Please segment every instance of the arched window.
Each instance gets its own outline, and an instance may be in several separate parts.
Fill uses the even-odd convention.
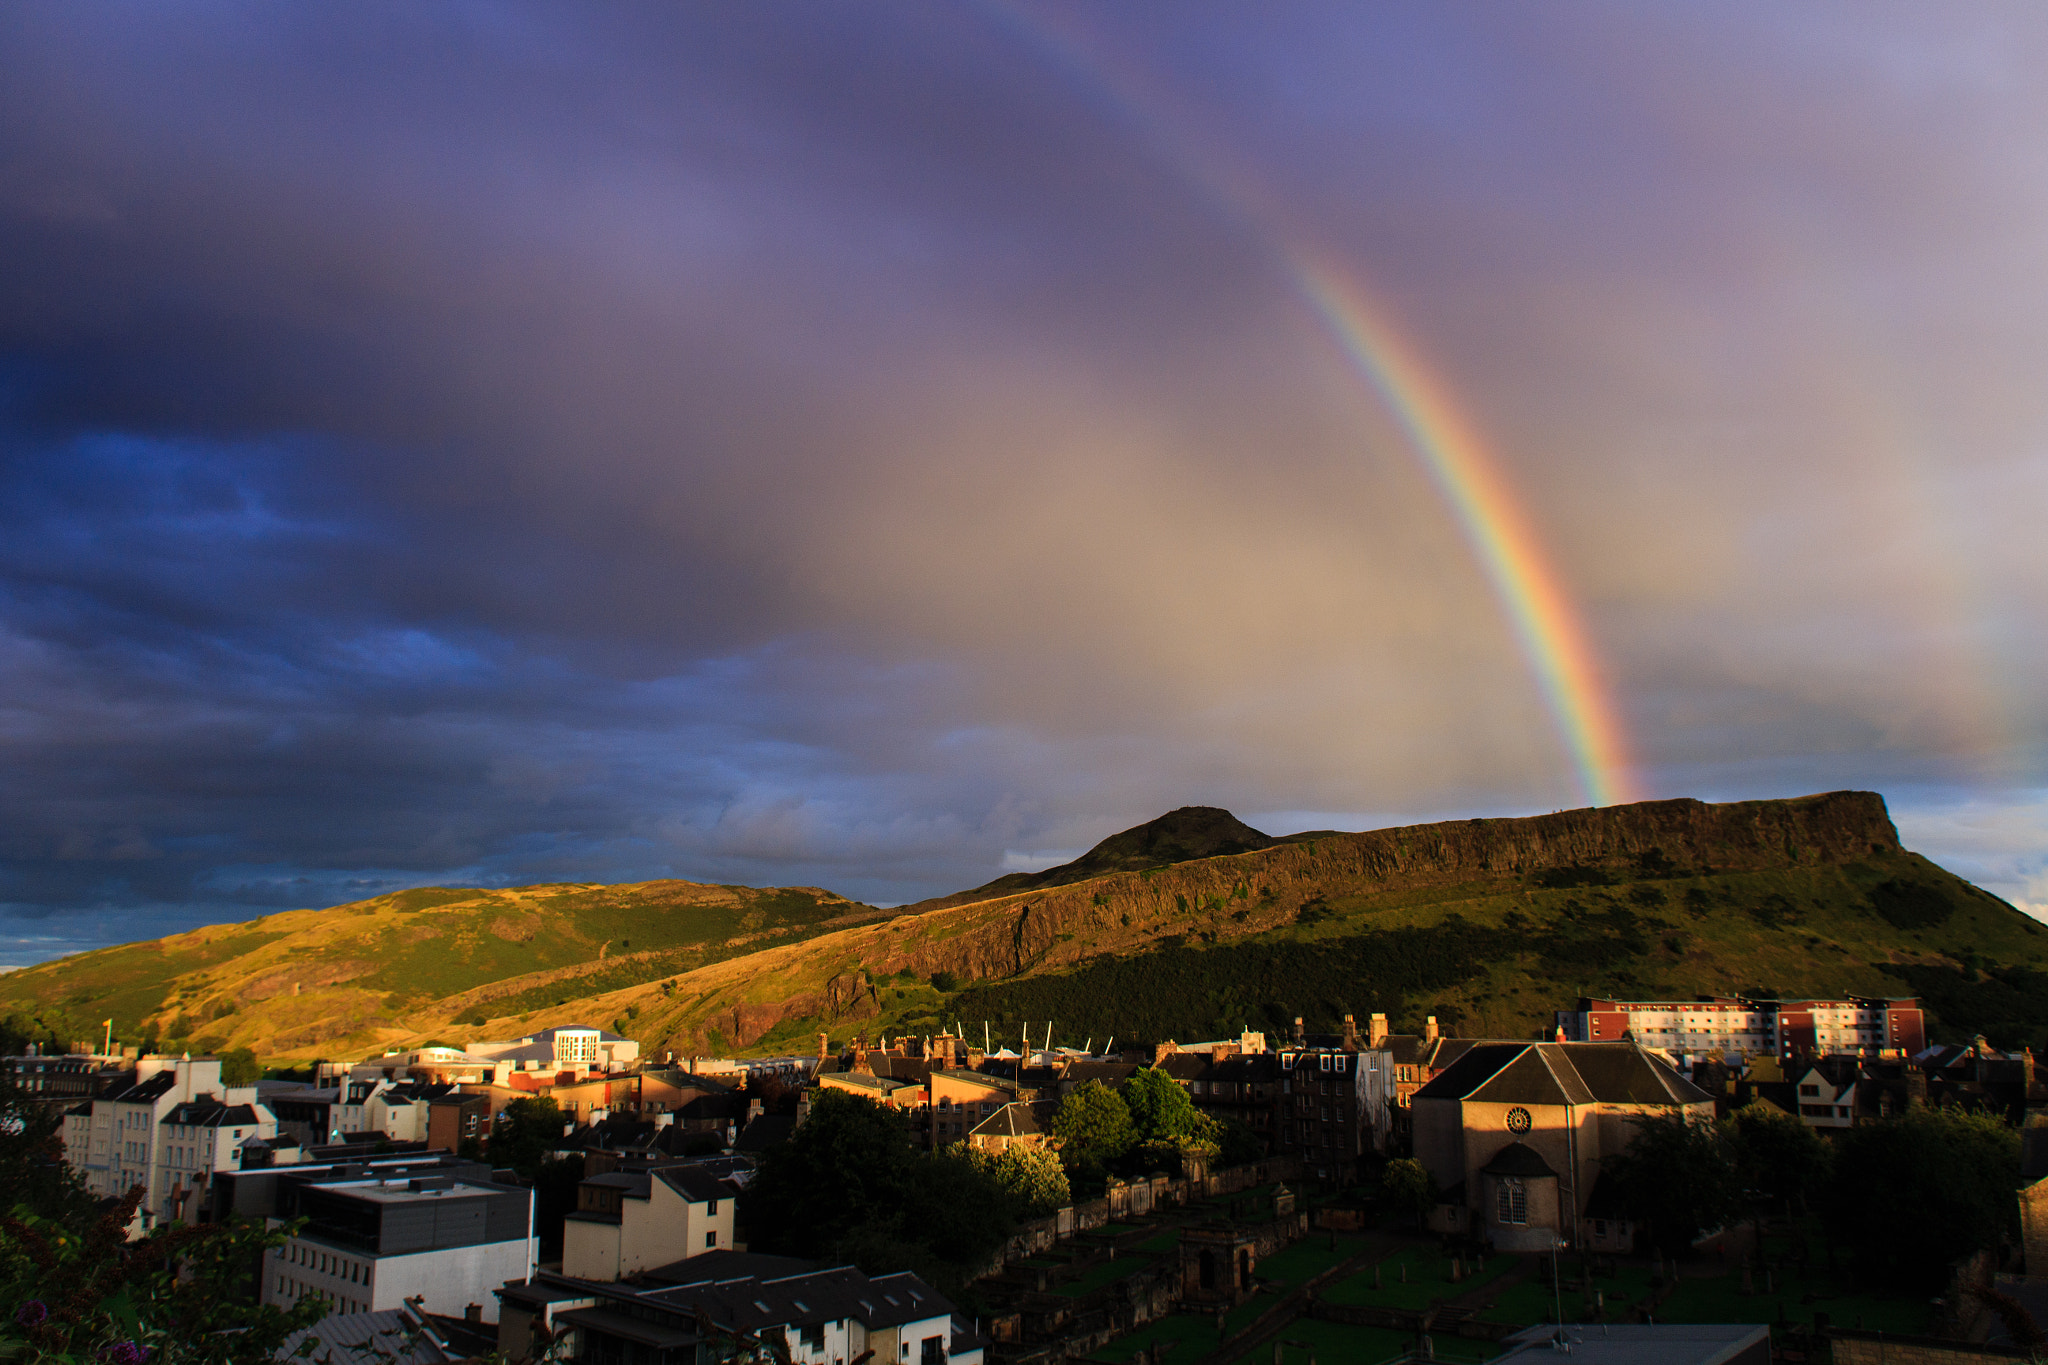
[[[1522,1179],[1513,1177],[1499,1177],[1497,1181],[1497,1221],[1503,1224],[1526,1225],[1528,1221],[1528,1204],[1526,1187]]]

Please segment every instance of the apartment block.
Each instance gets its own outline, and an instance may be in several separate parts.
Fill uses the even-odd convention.
[[[1925,1015],[1917,999],[1869,997],[1783,1000],[1725,996],[1683,1001],[1630,1001],[1583,997],[1575,1010],[1557,1012],[1557,1029],[1563,1041],[1593,1042],[1629,1039],[1675,1057],[1704,1055],[1710,1052],[1775,1057],[1782,1062],[1827,1055],[1877,1056],[1887,1052],[1911,1056],[1927,1047]]]

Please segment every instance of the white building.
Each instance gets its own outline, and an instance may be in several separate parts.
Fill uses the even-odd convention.
[[[408,1300],[417,1300],[426,1312],[461,1317],[473,1306],[495,1322],[498,1301],[491,1292],[506,1283],[530,1277],[535,1263],[532,1190],[450,1175],[387,1176],[346,1167],[279,1177],[276,1205],[278,1219],[307,1218],[304,1231],[285,1245],[265,1253],[262,1268],[262,1302],[286,1306],[307,1295],[320,1295],[342,1313],[392,1311]]]
[[[694,1166],[677,1166],[638,1171],[617,1171],[585,1179],[578,1188],[578,1207],[565,1219],[562,1274],[582,1280],[613,1281],[641,1271],[721,1249],[734,1249],[734,1185]]]
[[[570,1025],[540,1030],[512,1041],[470,1041],[464,1049],[469,1057],[501,1062],[512,1061],[522,1070],[613,1071],[627,1069],[639,1061],[639,1042],[592,1026]]]
[[[215,1173],[240,1169],[242,1144],[252,1138],[274,1139],[277,1132],[275,1115],[258,1100],[256,1087],[229,1087],[222,1082],[218,1058],[141,1058],[132,1082],[68,1112],[63,1135],[67,1159],[95,1195],[119,1198],[138,1185],[145,1191],[137,1216],[141,1230],[190,1216]]]

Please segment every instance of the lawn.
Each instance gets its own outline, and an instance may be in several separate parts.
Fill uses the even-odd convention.
[[[1924,1299],[1856,1291],[1845,1274],[1818,1268],[1805,1277],[1793,1271],[1777,1280],[1773,1293],[1761,1292],[1742,1294],[1740,1271],[1711,1262],[1682,1265],[1678,1289],[1652,1313],[1656,1320],[1683,1323],[1772,1323],[1778,1321],[1809,1322],[1815,1311],[1826,1312],[1834,1325],[1912,1334],[1927,1331],[1931,1309]],[[1481,1316],[1486,1321],[1525,1325],[1555,1320],[1556,1301],[1547,1263],[1524,1282],[1507,1288]],[[1604,1293],[1608,1320],[1625,1320],[1642,1304],[1650,1291],[1651,1269],[1646,1264],[1627,1262],[1615,1276],[1595,1276],[1592,1287]],[[1576,1266],[1569,1259],[1563,1264],[1562,1303],[1566,1321],[1582,1321],[1587,1313],[1588,1297]]]
[[[1775,1284],[1776,1292],[1765,1294],[1759,1281],[1756,1293],[1742,1295],[1740,1273],[1734,1270],[1714,1278],[1692,1278],[1682,1275],[1678,1289],[1654,1312],[1657,1320],[1683,1323],[1726,1322],[1769,1324],[1780,1320],[1809,1323],[1815,1310],[1827,1313],[1833,1325],[1909,1334],[1927,1332],[1932,1311],[1928,1300],[1907,1295],[1890,1296],[1853,1290],[1846,1274],[1832,1274],[1820,1269],[1807,1278],[1790,1273]]]
[[[1324,1291],[1323,1297],[1331,1303],[1419,1311],[1434,1301],[1449,1300],[1483,1287],[1515,1267],[1517,1257],[1497,1254],[1475,1269],[1468,1260],[1466,1278],[1454,1284],[1450,1278],[1450,1258],[1426,1248],[1409,1246],[1379,1262],[1380,1289],[1373,1288],[1373,1268],[1364,1269]],[[1406,1269],[1407,1281],[1402,1283],[1402,1269]]]
[[[1169,1253],[1177,1249],[1181,1235],[1180,1228],[1169,1228],[1139,1244],[1134,1248],[1137,1252],[1157,1255]]]
[[[1146,1268],[1151,1263],[1145,1258],[1132,1256],[1106,1260],[1089,1268],[1074,1279],[1058,1286],[1053,1292],[1065,1297],[1078,1298]]]
[[[1310,1319],[1298,1319],[1283,1327],[1275,1339],[1282,1347],[1279,1359],[1286,1365],[1305,1365],[1312,1359],[1318,1362],[1343,1362],[1347,1365],[1366,1365],[1394,1357],[1415,1346],[1414,1334],[1390,1329],[1355,1326]],[[1451,1361],[1483,1358],[1458,1352],[1469,1343],[1436,1337],[1438,1361]],[[1263,1365],[1273,1359],[1274,1340],[1260,1343],[1238,1357],[1238,1361]],[[1474,1343],[1470,1346],[1484,1351],[1484,1343]]]
[[[1258,1277],[1283,1283],[1291,1288],[1301,1284],[1363,1250],[1367,1244],[1362,1238],[1338,1236],[1332,1251],[1328,1235],[1313,1235],[1257,1262],[1255,1270]]]
[[[1099,1348],[1089,1359],[1105,1362],[1128,1362],[1141,1350],[1162,1343],[1175,1343],[1160,1359],[1160,1365],[1191,1365],[1215,1348],[1218,1342],[1213,1319],[1183,1314],[1173,1314],[1138,1329]]]

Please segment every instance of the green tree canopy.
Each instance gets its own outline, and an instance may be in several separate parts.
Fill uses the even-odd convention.
[[[1007,1147],[997,1152],[986,1152],[962,1146],[953,1149],[977,1166],[1004,1194],[1012,1216],[1020,1221],[1044,1217],[1071,1202],[1071,1190],[1067,1174],[1056,1153],[1048,1148]]]
[[[1012,1198],[989,1171],[957,1154],[915,1152],[904,1116],[847,1091],[824,1089],[815,1094],[808,1114],[788,1142],[768,1154],[745,1195],[753,1245],[762,1250],[808,1257],[845,1256],[872,1273],[911,1269],[941,1284],[956,1284],[1000,1243],[1012,1224]]]
[[[566,1119],[552,1096],[522,1096],[508,1102],[493,1127],[488,1146],[489,1158],[495,1165],[509,1167],[530,1180],[539,1176],[543,1164],[563,1140]]]
[[[36,1101],[5,1080],[0,1080],[0,1212],[12,1210],[45,1218],[73,1228],[85,1228],[95,1220],[95,1201],[65,1157],[62,1140],[63,1109]]]
[[[1211,1140],[1216,1123],[1195,1108],[1186,1090],[1163,1071],[1152,1067],[1136,1071],[1124,1088],[1123,1095],[1139,1141],[1187,1142]]]
[[[231,1086],[245,1086],[252,1085],[263,1076],[263,1071],[253,1050],[247,1047],[238,1047],[223,1053],[221,1073],[223,1082]]]
[[[1400,1158],[1387,1162],[1382,1174],[1382,1182],[1396,1210],[1413,1215],[1418,1225],[1428,1216],[1438,1197],[1437,1183],[1423,1163],[1412,1158]]]
[[[1051,1129],[1060,1142],[1062,1158],[1070,1165],[1103,1165],[1120,1157],[1136,1143],[1138,1135],[1124,1097],[1098,1081],[1089,1081],[1064,1098],[1055,1113]]]
[[[1744,1189],[1782,1204],[1804,1207],[1809,1198],[1822,1192],[1830,1169],[1831,1153],[1818,1133],[1798,1118],[1758,1099],[1730,1116],[1723,1124],[1738,1177]]]
[[[1951,1262],[1992,1245],[2017,1217],[2015,1195],[2020,1183],[2019,1134],[1996,1116],[1916,1105],[1898,1118],[1850,1129],[1839,1139],[1825,1213],[1830,1233],[1851,1246],[1859,1274],[1900,1289],[1933,1290],[1945,1283]]]
[[[1648,1222],[1650,1239],[1661,1252],[1675,1255],[1687,1251],[1702,1233],[1735,1220],[1742,1211],[1741,1186],[1727,1134],[1709,1120],[1678,1113],[1640,1119],[1627,1151],[1606,1160],[1607,1173],[1619,1183],[1622,1202],[1637,1219]]]

